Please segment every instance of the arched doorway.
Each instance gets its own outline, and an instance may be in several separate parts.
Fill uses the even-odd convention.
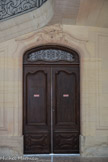
[[[80,124],[80,63],[78,54],[73,50],[61,46],[55,45],[47,45],[43,46],[37,47],[25,52],[23,60],[23,85],[24,102],[23,123],[24,145],[24,154],[33,154],[40,153],[38,154],[53,153],[79,153],[79,146]]]

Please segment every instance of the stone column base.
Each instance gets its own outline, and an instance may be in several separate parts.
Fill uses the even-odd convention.
[[[108,136],[80,136],[80,152],[81,156],[86,157],[108,157]]]
[[[22,156],[23,154],[23,136],[0,136],[0,157],[4,157],[15,156]]]

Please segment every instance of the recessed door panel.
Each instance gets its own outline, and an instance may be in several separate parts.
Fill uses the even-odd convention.
[[[56,101],[55,105],[56,121],[55,121],[57,125],[72,125],[70,124],[75,123],[75,104],[76,88],[77,88],[76,83],[77,85],[76,80],[76,74],[74,73],[69,72],[64,70],[63,72],[63,70],[59,70],[58,73],[55,74],[55,90],[56,88],[55,101]]]
[[[38,133],[38,130],[37,133],[33,134],[34,133],[26,134],[25,133],[24,140],[25,147],[24,150],[25,148],[25,153],[28,154],[34,154],[36,153],[41,154],[50,153],[50,147],[49,134],[47,133]]]
[[[27,124],[30,125],[46,125],[47,123],[47,95],[48,97],[47,90],[47,74],[43,71],[39,71],[41,70],[37,71],[33,73],[28,73],[27,76],[27,101],[26,99],[27,103]],[[37,115],[34,115],[35,114]]]
[[[58,132],[54,133],[54,153],[79,153],[79,132],[68,132],[64,131],[66,132]]]

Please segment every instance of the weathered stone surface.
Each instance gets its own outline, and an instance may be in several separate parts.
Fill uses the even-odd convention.
[[[27,33],[35,31],[41,28],[46,25],[47,25],[47,24],[51,19],[53,15],[53,5],[52,0],[47,0],[47,2],[42,5],[39,9],[36,9],[28,13],[26,13],[24,14],[13,18],[2,22],[0,22],[0,42],[3,42],[8,40],[19,36]]]
[[[23,155],[23,136],[19,137],[21,136],[0,136],[0,157],[19,156]]]
[[[80,99],[81,119],[80,121],[81,125],[81,155],[86,156],[108,156],[108,101],[108,87],[106,83],[108,83],[108,66],[107,62],[108,54],[107,56],[108,48],[108,29],[100,28],[83,27],[68,25],[55,25],[53,26],[48,26],[42,29],[37,32],[33,32],[7,41],[3,43],[0,43],[0,106],[0,146],[2,155],[7,153],[12,155],[19,154],[23,153],[22,128],[22,118],[23,114],[22,99],[22,93],[23,87],[22,85],[23,81],[22,77],[23,71],[23,55],[25,51],[32,48],[40,45],[51,44],[56,44],[65,46],[71,48],[75,50],[79,53],[80,57],[80,79],[81,95]]]
[[[80,136],[81,148],[81,154],[82,156],[93,157],[99,157],[97,156],[103,157],[101,156],[105,157],[108,157],[108,136],[85,136],[87,137],[83,136]]]

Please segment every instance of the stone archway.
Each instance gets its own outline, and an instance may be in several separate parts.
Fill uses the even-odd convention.
[[[84,70],[85,66],[84,63],[84,59],[85,57],[89,57],[88,51],[86,49],[85,45],[87,41],[88,40],[76,38],[73,35],[66,32],[62,29],[62,26],[56,25],[55,26],[51,26],[43,28],[43,29],[38,32],[34,32],[7,42],[6,46],[7,48],[3,47],[4,53],[6,54],[2,55],[6,58],[7,54],[9,58],[12,58],[10,64],[6,62],[5,65],[6,70],[5,71],[4,75],[8,76],[8,77],[12,82],[12,88],[11,86],[12,91],[12,95],[9,94],[9,101],[11,101],[8,105],[8,107],[12,108],[8,111],[8,109],[4,109],[5,113],[3,114],[7,114],[7,115],[11,113],[11,120],[9,116],[8,121],[4,123],[4,127],[2,130],[2,135],[4,132],[4,136],[7,132],[7,135],[11,135],[11,136],[7,142],[10,147],[11,153],[10,151],[6,154],[9,155],[22,155],[23,153],[23,136],[22,121],[23,111],[22,107],[23,107],[22,103],[23,94],[22,96],[23,84],[22,86],[23,78],[22,76],[23,72],[23,66],[22,68],[23,62],[23,56],[24,52],[32,48],[37,47],[43,45],[53,45],[64,46],[72,50],[73,49],[79,54],[80,58],[81,66],[80,70],[81,78],[80,86],[81,92],[80,100],[81,102],[80,106],[81,112],[81,135],[83,135],[85,128],[83,124],[82,117],[83,116],[85,111],[84,100],[84,94],[86,89],[84,89],[84,80],[87,75],[84,75]],[[9,71],[8,66],[14,67],[11,72]],[[6,87],[10,89],[11,84],[11,82],[9,86]],[[8,47],[8,53],[5,52]],[[1,138],[5,139],[5,136]],[[15,141],[13,145],[13,140]],[[80,140],[81,142],[82,144],[82,140]]]
[[[82,83],[82,78],[84,78],[82,74],[83,74],[82,72],[84,67],[82,65],[83,59],[87,53],[89,56],[88,52],[85,47],[85,43],[88,41],[84,39],[79,40],[81,39],[76,38],[71,35],[70,35],[62,30],[61,26],[57,25],[58,26],[54,25],[56,26],[46,27],[39,32],[38,32],[34,34],[29,34],[25,37],[22,37],[16,40],[18,42],[18,46],[17,53],[20,54],[19,60],[20,58],[20,63],[24,62],[23,61],[23,55],[25,52],[26,51],[35,47],[41,46],[44,45],[51,45],[64,46],[72,50],[74,49],[79,55],[81,63],[80,73],[81,77],[80,84],[80,88],[81,92],[80,99],[81,104],[80,105],[81,112],[80,117],[82,119],[83,112],[85,111],[83,107],[82,106],[82,96],[83,92]],[[80,120],[81,122],[81,127],[80,131],[81,135],[83,134],[82,130],[83,130],[82,120]],[[81,137],[80,142],[80,153],[81,151],[81,141],[83,140]],[[19,122],[21,127],[22,124],[21,119]],[[20,111],[21,117],[22,115],[22,108]],[[20,133],[22,136],[22,129],[20,129]],[[22,64],[20,64],[21,70],[22,72]],[[20,93],[21,97],[23,97],[22,96]],[[19,99],[22,100],[21,98]],[[83,47],[82,45],[83,43]]]

